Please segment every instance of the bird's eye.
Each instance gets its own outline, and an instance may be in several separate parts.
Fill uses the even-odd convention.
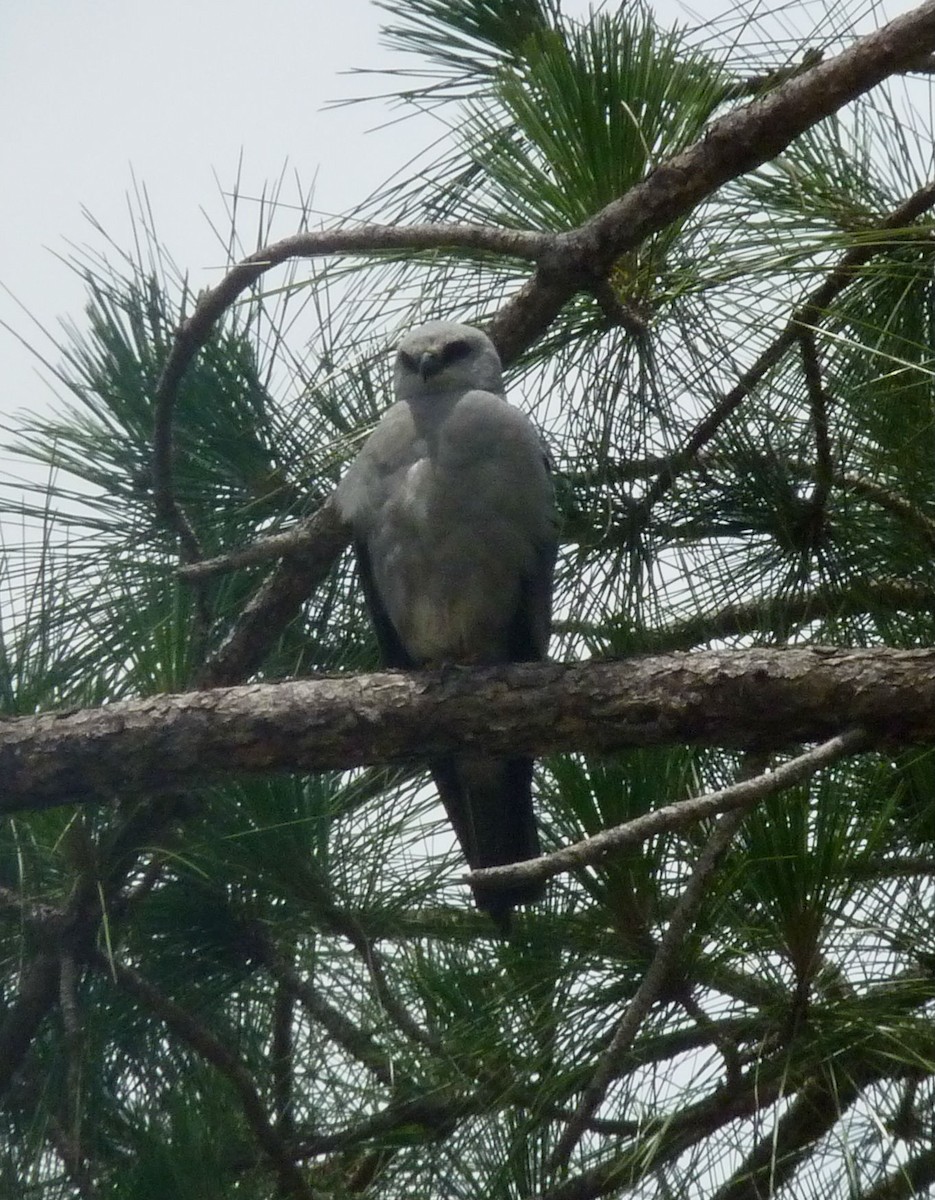
[[[469,343],[463,340],[456,340],[446,344],[443,350],[442,357],[445,365],[449,365],[462,359],[469,355],[471,351]]]
[[[417,371],[417,364],[415,359],[409,354],[402,350],[398,350],[398,362],[409,371]]]

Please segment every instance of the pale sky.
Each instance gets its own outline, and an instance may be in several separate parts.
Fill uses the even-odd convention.
[[[131,241],[127,202],[132,173],[148,190],[160,236],[197,288],[218,281],[222,255],[201,208],[226,228],[219,185],[231,187],[243,152],[242,192],[254,196],[288,164],[306,186],[315,181],[315,206],[335,213],[363,199],[410,154],[410,147],[430,141],[432,122],[424,117],[380,134],[367,132],[388,116],[377,104],[322,111],[328,101],[381,90],[380,81],[340,74],[354,67],[384,67],[395,60],[379,44],[379,26],[387,17],[365,0],[72,0],[4,0],[0,8],[0,121],[4,184],[0,192],[0,283],[42,322],[54,328],[61,316],[81,317],[84,287],[52,251],[68,255],[68,243],[103,245],[81,212],[87,208],[120,246]],[[0,413],[49,402],[50,389],[37,378],[33,359],[5,330],[0,329],[4,368]],[[0,317],[32,340],[36,332],[11,297],[0,291]],[[286,214],[280,235],[295,228]]]
[[[415,56],[392,55],[379,45],[379,28],[388,16],[365,0],[0,0],[0,144],[3,154],[3,186],[0,190],[0,284],[52,331],[63,316],[80,322],[84,300],[82,283],[54,253],[69,255],[69,243],[99,247],[103,244],[81,213],[86,207],[121,247],[131,243],[127,199],[132,173],[147,188],[160,238],[197,289],[220,279],[221,252],[201,208],[223,229],[227,224],[218,185],[231,188],[243,153],[242,195],[255,195],[288,164],[306,186],[315,181],[314,206],[325,215],[353,207],[438,133],[436,122],[424,116],[371,133],[391,115],[377,103],[325,110],[328,101],[391,89],[392,81],[345,74],[353,68],[419,65]],[[0,327],[3,368],[0,415],[48,403],[52,395],[27,351]],[[0,289],[0,319],[34,341],[39,336],[12,298]],[[725,10],[727,0],[695,0],[689,6],[695,20]],[[657,0],[653,7],[666,20],[686,19],[676,0]],[[566,12],[584,13],[589,0],[565,0]],[[292,233],[295,224],[286,213],[276,235]]]

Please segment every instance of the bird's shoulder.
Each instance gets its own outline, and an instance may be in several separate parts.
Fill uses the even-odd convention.
[[[467,447],[471,446],[491,452],[512,450],[537,456],[541,451],[541,438],[532,421],[522,410],[508,402],[504,396],[483,390],[471,390],[464,393],[447,413],[443,428],[445,439],[451,444]]]
[[[418,434],[408,403],[398,402],[387,411],[365,442],[360,452],[348,469],[338,486],[336,496],[338,509],[344,520],[354,523],[382,502],[393,478],[426,455],[425,441]]]

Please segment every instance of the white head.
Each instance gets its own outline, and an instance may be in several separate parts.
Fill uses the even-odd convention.
[[[504,394],[500,360],[492,341],[479,329],[451,322],[436,321],[425,324],[408,333],[399,344],[395,365],[395,391],[397,400],[408,400],[451,392],[461,393],[473,389]]]

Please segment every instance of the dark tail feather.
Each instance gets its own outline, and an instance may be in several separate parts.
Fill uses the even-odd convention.
[[[469,865],[474,868],[503,865],[536,857],[541,853],[532,802],[531,787],[533,760],[524,758],[494,759],[459,755],[434,761],[431,765],[432,775]],[[504,888],[473,888],[477,906],[488,912],[502,929],[508,929],[510,912],[516,905],[534,902],[542,897],[544,886],[539,882]]]

